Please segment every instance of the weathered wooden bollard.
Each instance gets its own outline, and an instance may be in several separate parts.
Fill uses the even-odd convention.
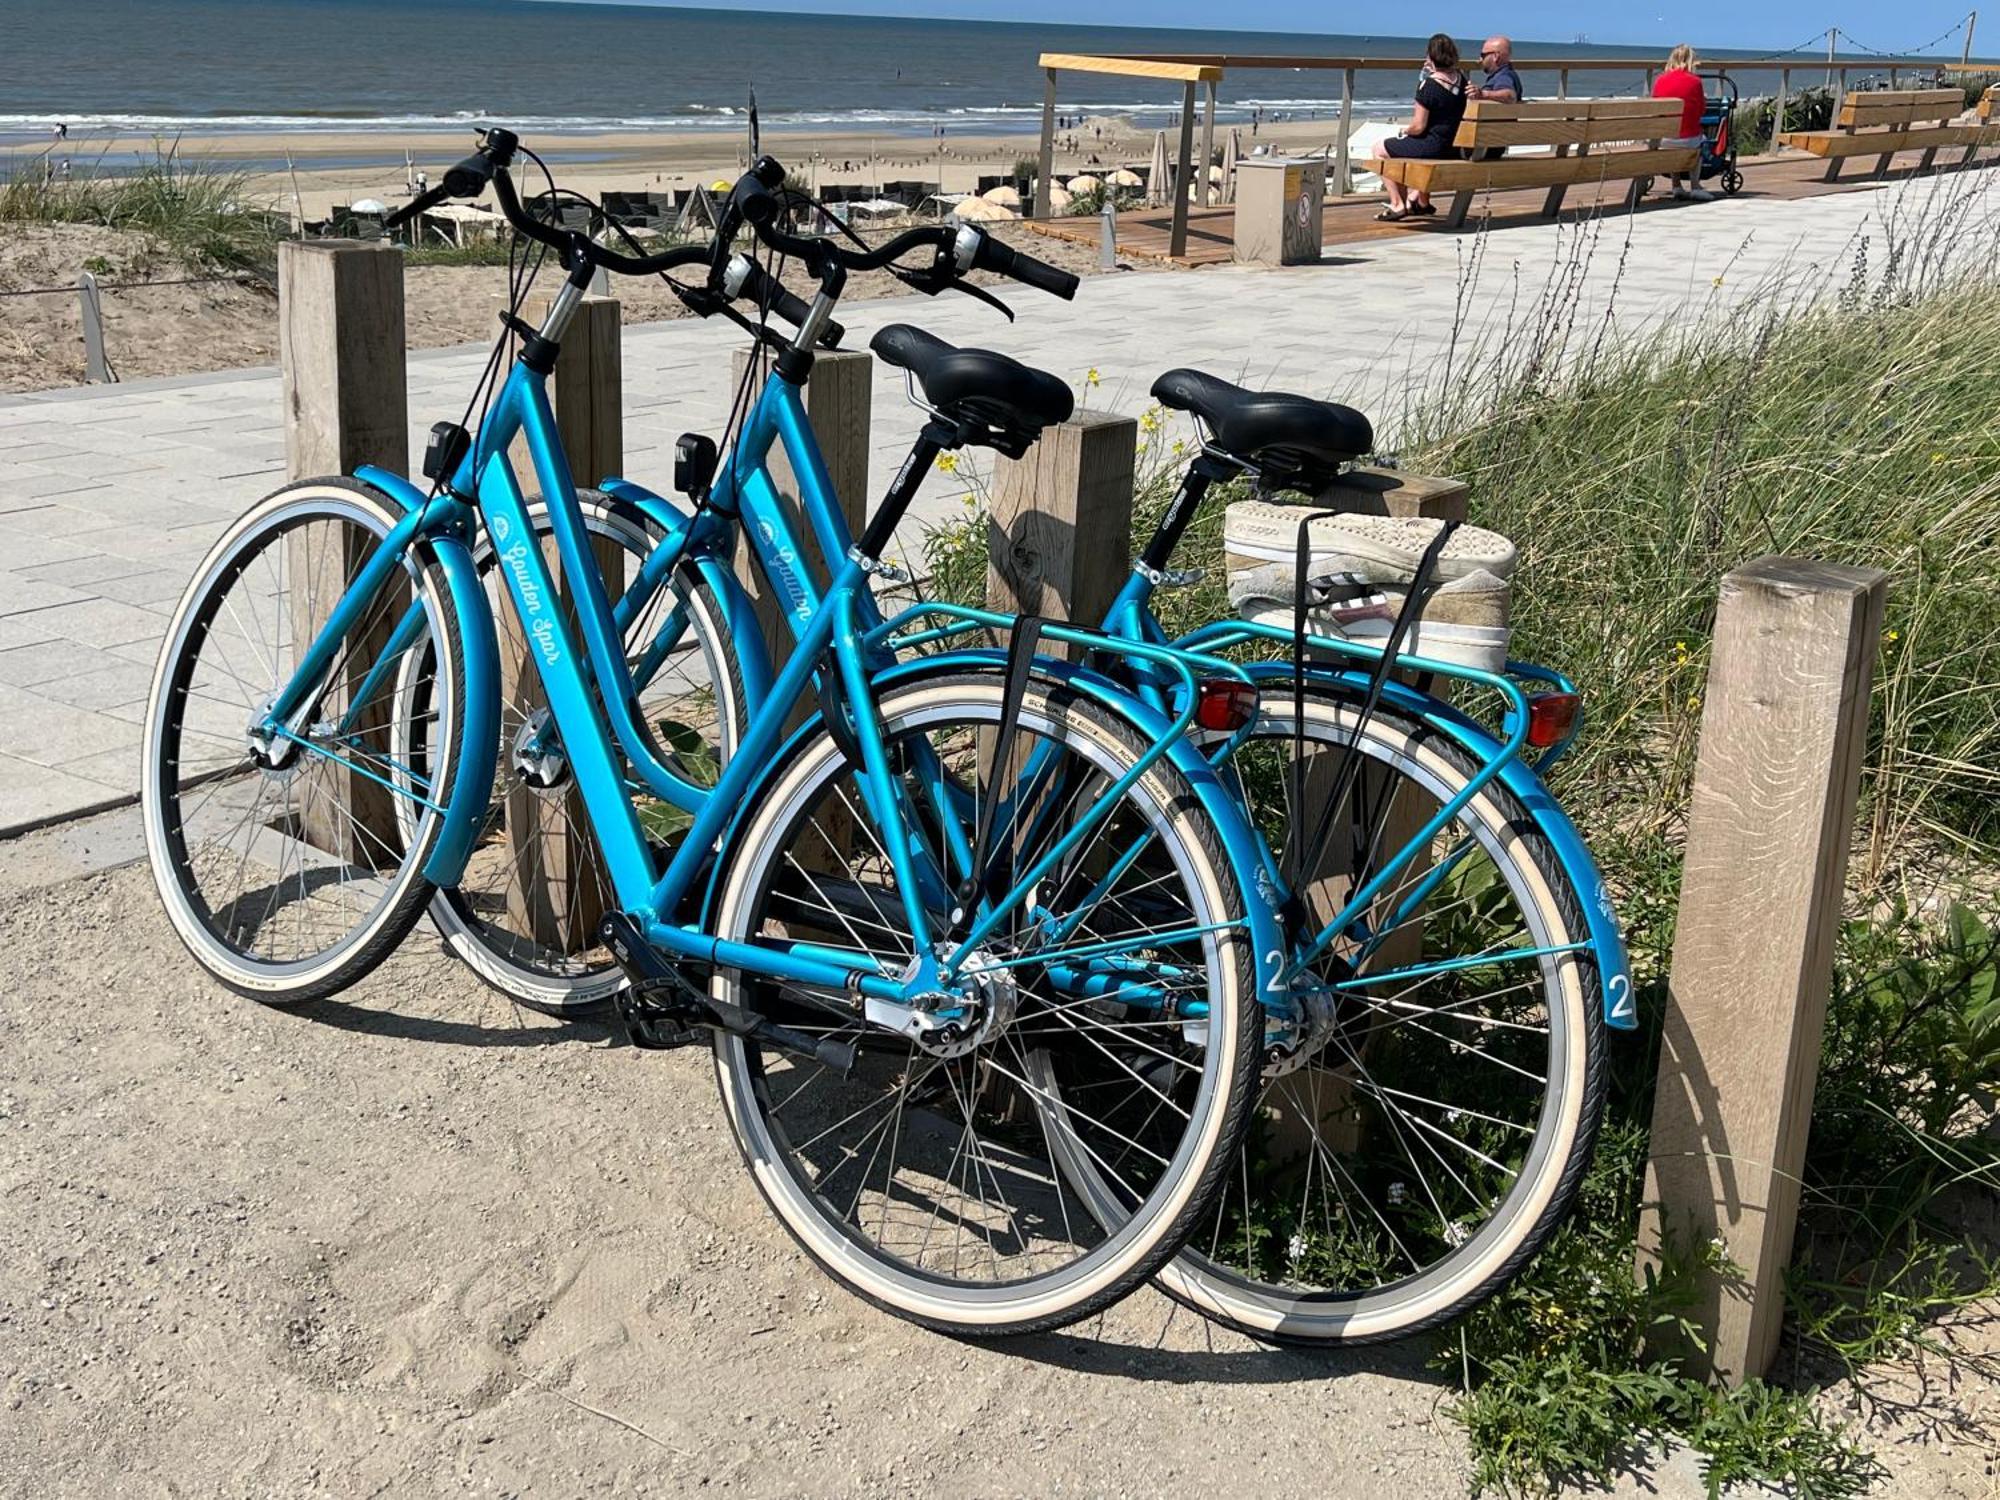
[[[587,813],[573,784],[559,794],[534,789],[511,771],[512,744],[501,745],[500,782],[505,789],[506,848],[514,872],[507,891],[510,929],[541,945],[574,954],[592,946],[610,886],[590,839]],[[581,300],[565,332],[549,385],[556,427],[577,485],[586,488],[623,468],[621,318],[617,299],[592,295]],[[547,703],[516,614],[510,609],[497,610],[504,734],[512,734]],[[626,553],[614,543],[594,539],[591,550],[613,601],[624,588]],[[560,570],[552,537],[543,543],[571,629],[576,630],[571,580]],[[530,495],[541,491],[523,439],[509,451],[515,473]],[[530,324],[541,324],[554,293],[524,303],[521,314]]]
[[[364,463],[406,473],[409,454],[402,256],[391,246],[353,241],[286,241],[278,249],[281,388],[288,475],[293,480],[348,473]],[[364,867],[392,863],[401,854],[393,792],[369,778],[329,763],[314,770],[339,789],[324,797],[301,797],[301,834],[312,846]],[[286,542],[292,638],[298,651],[315,635],[372,546],[356,529],[337,522],[311,522],[292,531]],[[379,611],[381,637],[349,651],[349,680],[331,685],[328,708],[341,708],[365,671],[401,612],[393,607]],[[371,718],[362,730],[381,727]]]
[[[989,518],[987,605],[994,610],[1097,626],[1127,576],[1134,555],[1131,522],[1139,424],[1131,417],[1085,410],[1045,432],[1021,460],[996,459]],[[1075,655],[1051,642],[1048,652]]]
[[[1791,1252],[1867,725],[1870,685],[1887,592],[1882,571],[1768,556],[1729,573],[1721,587],[1692,800],[1641,1224],[1640,1269],[1658,1261],[1665,1243],[1718,1242],[1741,1276],[1705,1275],[1693,1319],[1706,1335],[1706,1365],[1732,1383],[1764,1373],[1776,1348],[1783,1312],[1783,1274]]]

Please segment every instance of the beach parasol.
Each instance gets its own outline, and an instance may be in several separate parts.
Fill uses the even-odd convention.
[[[985,198],[970,198],[956,206],[951,216],[965,222],[991,222],[1015,220],[1021,216],[1014,210]]]
[[[1109,173],[1104,180],[1109,184],[1116,187],[1135,188],[1144,186],[1144,180],[1132,171],[1121,168]]]
[[[1156,131],[1147,184],[1149,203],[1158,204],[1168,201],[1170,186],[1165,130]]]
[[[1089,174],[1082,174],[1070,179],[1067,185],[1067,192],[1073,196],[1097,190],[1103,186],[1102,180]]]
[[[379,215],[387,213],[386,206],[378,200],[370,198],[363,198],[350,205],[350,212],[359,215]]]
[[[999,184],[980,195],[986,201],[1006,208],[1017,209],[1021,206],[1021,196],[1017,189],[1010,184]]]
[[[1072,207],[1073,197],[1071,193],[1061,188],[1051,187],[1049,194],[1049,210],[1052,215],[1068,213]]]
[[[1233,203],[1240,148],[1238,132],[1232,128],[1225,143],[1222,162],[1222,189],[1221,202]]]
[[[729,192],[732,188],[732,183],[722,179],[718,179],[710,185],[710,191],[719,192]]]

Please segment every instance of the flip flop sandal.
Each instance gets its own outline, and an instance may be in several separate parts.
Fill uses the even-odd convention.
[[[1418,205],[1412,205],[1405,211],[1412,216],[1433,216],[1437,211],[1434,202]]]
[[[1388,208],[1379,212],[1375,217],[1376,221],[1393,223],[1400,222],[1408,216],[1411,211]]]

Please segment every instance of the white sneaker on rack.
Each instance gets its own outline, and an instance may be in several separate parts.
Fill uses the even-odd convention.
[[[1503,671],[1508,658],[1510,591],[1507,581],[1480,567],[1438,587],[1404,639],[1400,653],[1495,673]],[[1371,581],[1352,571],[1315,572],[1307,579],[1306,626],[1309,632],[1384,650],[1408,596],[1408,589]],[[1232,605],[1246,621],[1291,630],[1295,622],[1294,568],[1287,564],[1273,563],[1230,573],[1229,589]]]
[[[1446,523],[1434,518],[1340,514],[1319,517],[1308,524],[1312,574],[1344,570],[1385,584],[1410,583],[1421,557]],[[1299,506],[1250,499],[1227,506],[1223,539],[1232,568],[1266,562],[1292,564],[1296,561],[1298,528],[1312,512]],[[1448,582],[1482,570],[1504,581],[1518,566],[1517,548],[1506,536],[1482,527],[1461,524],[1447,542],[1438,564],[1438,576]]]

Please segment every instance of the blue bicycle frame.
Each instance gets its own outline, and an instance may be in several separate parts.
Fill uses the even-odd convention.
[[[1108,676],[1066,663],[1039,661],[1036,669],[1128,718],[1150,746],[940,957],[931,912],[954,883],[939,854],[965,875],[973,857],[957,818],[937,819],[950,847],[935,854],[921,842],[871,705],[876,692],[923,673],[992,665],[991,653],[961,652],[900,664],[881,645],[886,629],[842,519],[796,383],[774,371],[746,420],[705,510],[692,518],[655,496],[646,508],[669,532],[622,600],[625,617],[684,560],[714,585],[744,664],[750,719],[715,785],[699,786],[659,761],[640,725],[621,618],[588,551],[585,523],[540,371],[517,361],[444,492],[429,498],[398,476],[367,468],[356,476],[400,501],[407,513],[346,591],[266,718],[276,732],[312,717],[339,642],[363,618],[410,548],[430,538],[464,548],[472,514],[455,496],[474,496],[620,907],[665,954],[903,1006],[950,983],[971,951],[1052,867],[1081,845],[1125,791],[1164,757],[1188,780],[1240,868],[1249,868],[1258,840],[1212,765],[1189,740],[1198,674],[1250,680],[1239,665],[1147,641],[1116,645],[1177,686],[1178,709],[1137,704]],[[864,765],[856,780],[891,864],[918,961],[913,974],[886,975],[865,958],[803,944],[747,944],[711,936],[704,921],[737,826],[777,764],[791,708],[815,689],[836,685]],[[447,806],[444,835],[424,874],[441,885],[456,882],[487,807],[497,740],[498,677],[491,614],[482,588],[453,589],[467,638],[487,644],[466,654],[468,722],[492,726],[463,744],[469,761]],[[773,674],[745,596],[726,563],[738,517],[798,639],[784,669]],[[1259,993],[1280,1015],[1291,1014],[1276,908],[1246,897],[1245,923],[1257,954]],[[832,576],[823,594],[813,583],[767,464],[780,444],[796,476],[803,511]],[[563,608],[507,449],[524,435],[577,626]],[[639,824],[630,784],[690,814],[692,822],[661,871]],[[382,657],[386,664],[419,641],[424,622],[410,609]],[[1049,623],[1050,641],[1099,650],[1098,634]],[[1011,626],[1007,617],[963,610],[967,624]],[[640,666],[663,657],[672,619]],[[1148,997],[1122,982],[1119,999],[1141,1005]],[[1038,959],[1116,958],[1062,951]],[[941,775],[931,775],[928,796],[945,796]]]

